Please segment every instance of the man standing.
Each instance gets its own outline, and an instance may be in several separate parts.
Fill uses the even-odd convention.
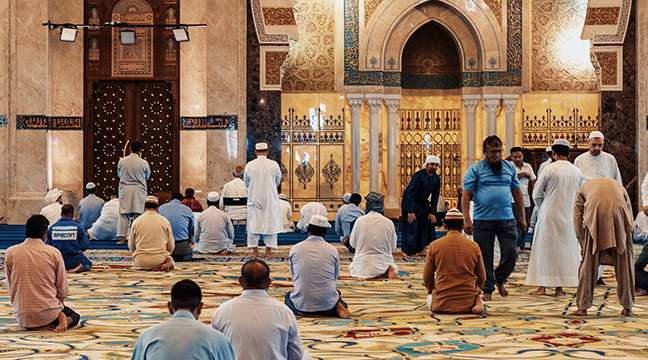
[[[99,217],[87,232],[92,240],[116,240],[120,216],[119,209],[119,203],[118,192],[114,191],[112,194],[110,200],[103,206]]]
[[[133,350],[132,360],[154,359],[159,360],[193,359],[197,360],[208,359],[235,359],[233,349],[222,333],[200,322],[199,318],[203,305],[201,288],[191,280],[186,279],[178,282],[171,288],[171,301],[166,304],[172,318],[150,328],[143,332],[137,340]]]
[[[446,214],[444,225],[447,235],[435,241],[430,245],[423,272],[423,281],[431,298],[429,304],[431,312],[458,313],[467,313],[482,314],[484,310],[483,302],[479,295],[486,279],[485,271],[480,248],[476,243],[462,236],[460,232],[463,228],[463,216],[458,209],[452,209]]]
[[[279,165],[274,161],[267,158],[269,151],[267,143],[262,142],[256,144],[255,149],[256,159],[249,162],[244,170],[244,180],[248,189],[247,212],[247,247],[253,249],[252,257],[258,257],[258,243],[262,238],[266,247],[266,257],[271,256],[273,248],[277,249],[277,234],[283,231],[277,189],[281,182],[281,171]]]
[[[128,234],[129,228],[132,221],[144,212],[144,203],[147,196],[147,180],[149,179],[151,171],[148,162],[141,158],[143,149],[140,141],[133,141],[130,147],[132,153],[128,156],[120,159],[118,163],[119,190],[120,208],[120,219],[118,235],[120,238],[119,244],[125,244],[125,238]]]
[[[440,190],[440,178],[436,173],[440,163],[440,158],[434,155],[429,155],[426,159],[423,169],[416,172],[412,177],[409,184],[403,193],[402,202],[402,222],[403,226],[402,237],[402,251],[408,255],[424,256],[426,253],[426,246],[436,239],[435,227],[437,206]]]
[[[578,188],[574,208],[574,227],[582,249],[582,259],[579,270],[579,278],[577,296],[577,309],[572,315],[586,316],[592,304],[593,293],[597,277],[597,268],[602,261],[614,266],[617,282],[617,289],[618,297],[623,308],[621,313],[624,317],[633,315],[632,308],[634,301],[634,287],[633,248],[631,231],[632,225],[632,210],[628,194],[621,184],[610,178],[597,178],[586,182]]]
[[[198,200],[196,200],[194,196],[195,192],[193,188],[187,188],[185,191],[185,195],[181,202],[182,202],[182,204],[190,208],[192,212],[200,212],[204,211],[202,206]]]
[[[30,330],[52,330],[58,332],[62,332],[77,325],[79,321],[79,315],[63,303],[68,294],[68,285],[63,257],[57,249],[43,243],[46,238],[49,224],[47,218],[42,215],[32,215],[26,223],[26,238],[24,242],[18,245],[11,246],[6,252],[5,259],[5,266],[7,290],[10,295],[13,310],[19,325]]]
[[[79,202],[79,211],[80,223],[86,231],[91,228],[94,223],[99,217],[103,206],[105,201],[95,195],[96,189],[96,185],[92,182],[88,182],[85,187],[88,195]]]
[[[246,205],[224,205],[224,198],[239,198],[237,199],[247,198],[248,194],[247,184],[243,181],[244,167],[239,165],[235,167],[233,174],[234,179],[224,185],[221,193],[220,204],[221,209],[234,221],[242,221],[247,219],[247,209]]]
[[[341,206],[336,214],[335,229],[336,233],[340,236],[340,241],[344,243],[344,240],[350,236],[351,228],[351,223],[365,214],[359,206],[361,204],[362,198],[360,194],[354,193],[350,195],[348,204]]]
[[[470,209],[470,200],[474,201],[474,238],[481,250],[487,276],[486,282],[483,289],[483,300],[487,301],[492,299],[492,294],[496,284],[499,294],[504,297],[509,295],[505,287],[508,277],[514,269],[517,256],[516,247],[517,230],[512,209],[514,199],[521,215],[519,225],[525,232],[526,228],[526,217],[524,211],[522,194],[516,172],[513,164],[501,159],[502,143],[498,137],[493,135],[486,138],[483,143],[483,159],[469,167],[463,178],[462,209]],[[496,235],[499,241],[501,252],[500,265],[493,271],[494,243]],[[473,235],[473,224],[469,211],[464,211],[464,231],[469,235]]]
[[[171,225],[173,235],[175,242],[175,246],[172,255],[173,260],[177,262],[187,261],[191,261],[193,253],[192,245],[194,234],[194,218],[192,210],[188,207],[182,204],[183,197],[181,193],[173,193],[171,202],[164,204],[159,207],[158,213],[167,219]]]
[[[62,200],[62,193],[64,192],[56,188],[50,190],[45,197],[45,201],[49,204],[41,209],[40,214],[45,216],[48,220],[49,224],[53,224],[59,220],[61,216]]]
[[[562,287],[574,287],[578,285],[578,266],[580,258],[578,241],[575,236],[573,220],[573,204],[576,193],[583,180],[580,170],[568,161],[569,151],[569,142],[564,139],[555,139],[553,147],[553,154],[554,162],[545,168],[533,192],[534,201],[540,207],[537,225],[533,241],[526,280],[526,284],[540,286],[530,295],[546,295],[546,286],[556,287],[555,292],[556,296],[566,295]]]
[[[175,246],[172,229],[168,220],[157,213],[158,201],[157,197],[153,196],[148,196],[145,200],[145,213],[133,221],[131,232],[129,237],[128,246],[132,253],[133,262],[136,269],[141,269],[159,271],[168,271],[173,269],[174,264],[171,255]]]
[[[545,150],[545,152],[547,159],[541,163],[541,164],[538,169],[537,174],[538,178],[544,169],[544,168],[553,162],[552,154],[552,150],[553,151],[551,146],[548,146]]]
[[[222,211],[218,208],[219,196],[218,192],[210,192],[207,197],[207,202],[208,208],[196,216],[196,231],[194,241],[195,243],[194,252],[206,254],[209,253],[222,255],[226,255],[235,252],[234,235],[234,229],[230,218]]]
[[[241,275],[238,280],[243,290],[241,295],[222,304],[215,312],[212,319],[212,327],[222,332],[231,344],[238,360],[277,359],[297,360],[302,359],[311,359],[310,353],[303,347],[297,321],[291,310],[284,304],[268,295],[267,291],[271,283],[270,274],[270,269],[266,263],[258,259],[249,260],[242,266]]]
[[[513,147],[510,152],[511,154],[511,160],[514,164],[520,185],[524,202],[524,207],[527,224],[529,220],[531,204],[530,194],[533,190],[534,185],[536,181],[536,177],[530,164],[523,162],[524,156],[521,147]],[[518,237],[517,242],[518,251],[521,252],[525,250],[525,232],[518,227],[517,232]],[[519,221],[519,215],[516,210],[519,207],[515,206],[513,208],[516,221]]]
[[[290,273],[293,278],[294,290],[286,294],[285,303],[296,315],[309,316],[319,316],[349,318],[350,314],[345,303],[336,289],[336,284],[339,274],[339,255],[336,248],[324,240],[327,230],[330,225],[326,216],[314,215],[309,220],[308,232],[309,237],[291,248],[289,257]]]
[[[73,219],[74,213],[74,206],[67,204],[62,206],[61,218],[49,228],[47,238],[45,243],[58,249],[62,254],[66,270],[71,273],[74,273],[91,270],[92,264],[82,252],[88,249],[89,243],[85,229],[78,222]]]

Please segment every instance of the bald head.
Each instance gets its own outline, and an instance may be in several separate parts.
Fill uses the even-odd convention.
[[[241,275],[239,279],[240,283],[244,290],[249,289],[261,289],[265,290],[269,286],[270,276],[269,278],[270,271],[269,266],[264,261],[256,259],[249,260],[242,266]]]

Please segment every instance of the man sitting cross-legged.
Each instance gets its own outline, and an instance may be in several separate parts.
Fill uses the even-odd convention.
[[[207,202],[208,208],[201,213],[197,215],[196,220],[197,225],[194,240],[195,244],[194,253],[208,253],[224,255],[234,253],[236,248],[234,242],[234,227],[228,215],[219,209],[219,201],[220,197],[218,192],[210,192],[207,197]]]
[[[49,228],[48,234],[45,243],[51,245],[59,250],[63,256],[66,268],[69,272],[74,273],[91,270],[92,264],[83,253],[89,247],[89,241],[86,235],[85,229],[79,223],[73,219],[74,213],[74,206],[67,204],[62,206],[61,214],[61,218]]]
[[[350,315],[345,302],[341,299],[339,291],[336,291],[336,281],[339,275],[339,255],[337,249],[325,241],[327,230],[330,225],[327,218],[321,215],[311,215],[307,229],[309,237],[291,248],[289,260],[290,272],[294,282],[294,290],[286,294],[285,303],[296,315],[311,316],[320,316],[349,318]]]
[[[166,304],[170,313],[174,317],[148,329],[141,334],[135,345],[132,357],[133,360],[147,359],[166,360],[182,359],[186,360],[195,359],[235,359],[233,349],[222,333],[200,322],[199,318],[203,306],[201,289],[194,281],[187,279],[177,282],[171,289],[171,301]]]
[[[18,245],[11,246],[6,252],[5,259],[6,283],[11,300],[12,307],[19,325],[30,330],[51,330],[61,332],[77,325],[79,321],[79,315],[62,303],[69,293],[64,261],[60,251],[43,243],[47,235],[49,223],[46,217],[42,215],[31,215],[26,224],[26,238],[24,242]]]
[[[423,280],[428,292],[428,304],[432,312],[453,313],[467,313],[482,314],[484,310],[483,302],[479,295],[486,279],[486,274],[480,248],[476,243],[462,236],[460,232],[463,228],[463,215],[458,209],[452,209],[445,215],[444,228],[446,229],[447,235],[431,243],[428,252],[423,272]]]
[[[175,246],[171,225],[167,219],[157,213],[158,201],[157,197],[153,196],[148,196],[145,201],[145,210],[144,214],[133,221],[128,242],[128,246],[132,253],[133,262],[136,269],[141,269],[159,271],[168,271],[172,269],[174,265],[171,255]]]

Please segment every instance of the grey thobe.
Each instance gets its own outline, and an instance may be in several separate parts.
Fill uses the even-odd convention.
[[[144,212],[144,203],[147,196],[147,185],[146,181],[149,179],[151,171],[147,161],[140,158],[137,153],[132,153],[128,156],[120,159],[118,166],[118,177],[120,178],[119,187],[120,213],[121,215],[118,236],[126,236],[129,228],[131,214],[136,214],[135,217]]]

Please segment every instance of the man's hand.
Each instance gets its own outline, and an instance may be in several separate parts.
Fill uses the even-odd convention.
[[[428,219],[429,219],[431,223],[436,223],[436,219],[435,215],[431,214],[428,215]]]
[[[643,209],[644,214],[647,216],[648,216],[648,206],[645,206]]]
[[[410,224],[413,223],[413,222],[416,218],[415,214],[413,213],[408,213],[408,219],[407,219]]]
[[[464,232],[468,235],[472,235],[473,233],[473,225],[472,221],[469,217],[464,219]]]
[[[521,231],[526,232],[527,230],[527,226],[526,219],[522,217],[519,219],[518,226],[523,230]]]

